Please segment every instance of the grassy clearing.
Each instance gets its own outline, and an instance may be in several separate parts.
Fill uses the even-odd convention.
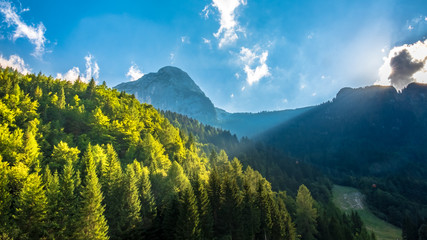
[[[392,240],[401,239],[402,230],[393,225],[382,220],[375,216],[367,207],[364,202],[364,196],[357,189],[349,187],[334,185],[333,190],[333,200],[336,205],[344,212],[349,213],[352,211],[357,211],[368,230],[372,231],[375,233],[378,240]]]

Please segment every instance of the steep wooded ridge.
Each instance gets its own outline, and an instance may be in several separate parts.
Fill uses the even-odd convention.
[[[347,88],[342,89],[332,101],[322,104],[291,120],[267,132],[259,139],[267,144],[283,149],[291,156],[313,164],[325,171],[334,181],[359,188],[368,196],[368,202],[379,216],[399,226],[408,229],[407,232],[417,232],[426,218],[427,206],[427,167],[427,84],[412,83],[400,93],[392,87],[373,86],[355,89]]]
[[[276,111],[268,111],[256,113],[230,113],[222,109],[214,107],[212,102],[191,78],[188,74],[176,67],[167,66],[162,68],[156,73],[150,73],[135,81],[122,83],[116,86],[115,88],[130,94],[134,94],[137,99],[145,103],[151,104],[157,109],[179,113],[195,119],[203,123],[228,130],[240,137],[253,137],[269,129],[310,109],[311,107],[292,110]]]
[[[375,239],[366,230],[357,215],[342,215],[333,205],[315,201],[305,184],[299,187],[295,197],[280,191],[272,191],[270,183],[258,172],[248,166],[244,168],[237,158],[230,160],[225,151],[203,151],[203,144],[174,126],[151,105],[139,103],[133,96],[107,88],[105,84],[97,86],[93,79],[87,84],[77,80],[73,83],[33,74],[23,76],[9,69],[0,70],[0,239],[218,239],[295,239],[298,235],[303,239],[311,239],[315,236],[319,239]]]

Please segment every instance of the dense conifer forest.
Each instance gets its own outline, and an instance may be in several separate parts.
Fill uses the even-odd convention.
[[[162,114],[150,105],[139,103],[134,96],[108,88],[105,83],[97,85],[93,79],[88,84],[78,80],[69,82],[39,74],[22,75],[9,69],[0,70],[0,239],[308,239],[376,239],[365,228],[358,215],[354,213],[349,216],[341,213],[330,201],[330,187],[327,179],[304,164],[287,169],[283,165],[275,172],[275,163],[268,160],[278,155],[263,156],[268,153],[268,147],[252,145],[250,152],[239,146],[243,143],[230,135],[229,139],[234,145],[216,142],[208,137],[223,132],[214,128],[200,127],[211,131],[204,136],[195,134],[195,126],[175,126]],[[284,162],[291,166],[292,158]]]

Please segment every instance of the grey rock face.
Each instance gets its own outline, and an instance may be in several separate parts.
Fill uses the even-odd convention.
[[[148,73],[138,80],[131,82],[127,82],[119,84],[115,88],[120,91],[124,91],[130,94],[134,94],[139,101],[150,104],[159,109],[173,111],[196,119],[205,123],[214,123],[216,120],[216,112],[213,104],[210,100],[189,76],[189,75],[180,69],[175,67],[168,66],[162,68],[156,73]]]

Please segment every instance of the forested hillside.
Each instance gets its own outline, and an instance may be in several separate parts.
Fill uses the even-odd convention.
[[[8,69],[0,71],[0,239],[224,239],[315,239],[374,239],[363,226],[358,216],[343,215],[332,205],[326,205],[314,200],[306,185],[300,185],[295,195],[288,195],[282,191],[273,191],[270,183],[258,172],[234,158],[230,160],[225,151],[206,151],[204,145],[174,126],[150,105],[139,103],[134,96],[110,89],[104,84],[96,85],[93,78],[88,85],[78,79],[73,83],[56,79],[39,74],[22,75]]]
[[[419,83],[412,83],[398,93],[394,87],[374,86],[354,89],[348,88],[342,89],[332,101],[320,105],[268,132],[260,139],[270,146],[285,149],[289,155],[315,165],[318,169],[322,169],[325,174],[337,183],[358,188],[367,196],[367,202],[377,216],[402,228],[405,240],[419,240],[418,231],[427,228],[427,171],[426,167],[427,147],[427,85]]]

